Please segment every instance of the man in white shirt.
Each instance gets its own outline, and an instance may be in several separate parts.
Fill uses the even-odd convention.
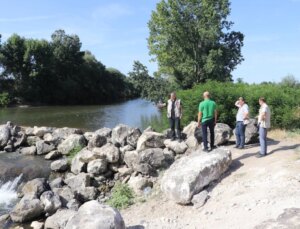
[[[260,107],[258,119],[259,131],[260,150],[260,153],[256,156],[259,158],[267,155],[267,129],[271,127],[270,116],[271,118],[271,113],[269,108],[267,104],[265,98],[261,97],[259,100]]]
[[[243,97],[240,97],[238,101],[236,101],[235,106],[237,106],[239,108],[236,116],[236,127],[235,131],[236,139],[236,144],[235,148],[242,149],[244,148],[245,142],[245,127],[246,129],[245,120],[249,119],[248,118],[249,112],[249,108],[245,101]]]

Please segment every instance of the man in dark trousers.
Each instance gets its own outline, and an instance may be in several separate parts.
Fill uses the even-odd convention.
[[[181,117],[182,119],[182,105],[180,99],[177,99],[176,97],[176,93],[174,92],[172,92],[168,101],[167,108],[167,116],[169,120],[170,126],[172,133],[172,140],[176,140],[176,136],[178,140],[181,141],[180,122]],[[176,135],[175,132],[175,128],[176,130]]]
[[[217,122],[217,114],[216,103],[212,100],[210,99],[210,95],[208,91],[207,91],[203,93],[204,102],[203,100],[199,105],[198,120],[198,128],[202,127],[202,136],[204,147],[204,152],[208,152],[207,129],[208,127],[210,131],[210,148],[211,150],[215,148],[214,143],[215,134],[214,133],[214,128]]]

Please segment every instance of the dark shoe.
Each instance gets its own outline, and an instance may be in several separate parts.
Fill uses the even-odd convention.
[[[237,145],[235,145],[234,148],[239,148],[239,146]]]
[[[217,147],[216,146],[212,146],[211,149],[212,150],[217,149]]]
[[[203,149],[203,152],[209,152],[209,150],[207,149]]]
[[[258,153],[256,156],[258,158],[260,158],[266,156],[266,155]]]
[[[177,138],[173,137],[172,136],[171,141],[175,141],[176,139]]]
[[[239,146],[238,149],[244,149],[244,146]]]

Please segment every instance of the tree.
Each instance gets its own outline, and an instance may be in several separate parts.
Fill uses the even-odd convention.
[[[166,74],[175,76],[179,84],[184,88],[189,88],[197,83],[204,82],[209,79],[221,81],[232,81],[231,73],[235,68],[243,59],[241,52],[241,48],[243,45],[243,34],[239,32],[231,31],[232,22],[227,20],[230,10],[230,5],[228,0],[163,0],[157,4],[156,11],[153,11],[148,25],[150,32],[148,43],[150,53],[158,63],[160,72]]]
[[[300,85],[299,81],[292,75],[290,74],[282,78],[281,82],[280,83],[281,85],[289,87],[296,87]]]

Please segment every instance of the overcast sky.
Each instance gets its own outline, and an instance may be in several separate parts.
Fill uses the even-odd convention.
[[[0,0],[1,13],[0,18],[0,34],[2,34],[2,42],[14,33],[18,34],[27,38],[43,38],[49,40],[52,33],[58,29],[63,29],[69,34],[76,34],[81,38],[83,50],[90,50],[106,67],[114,67],[126,74],[130,71],[134,60],[138,60],[148,67],[150,73],[157,71],[157,64],[150,61],[147,45],[148,29],[147,24],[158,0],[39,0]],[[300,0],[232,0],[231,5],[231,12],[230,19],[235,23],[233,29],[245,33],[245,42],[242,51],[245,60],[233,73],[235,79],[239,77],[250,83],[254,82],[258,83],[264,81],[280,81],[282,77],[291,74],[300,79]]]

